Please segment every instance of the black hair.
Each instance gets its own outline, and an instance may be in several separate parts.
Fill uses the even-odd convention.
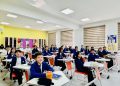
[[[59,49],[59,54],[63,48],[61,46]]]
[[[79,50],[76,54],[77,58],[80,53]]]
[[[21,53],[23,51],[19,50],[16,50],[15,53],[20,52]]]
[[[36,57],[43,54],[41,52],[37,52],[36,54],[35,52],[34,58],[38,58]]]
[[[89,50],[92,51],[94,51],[94,49]]]

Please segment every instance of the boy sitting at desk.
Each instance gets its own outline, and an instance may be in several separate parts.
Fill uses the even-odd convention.
[[[25,64],[26,62],[24,57],[22,57],[22,54],[20,50],[16,50],[15,53],[16,54],[15,57],[12,58],[11,66],[11,70],[10,77],[12,77],[12,73],[15,73],[16,77],[18,80],[18,84],[21,85],[22,83],[22,79],[23,71],[19,69],[14,69],[13,66],[20,65],[21,64]]]
[[[88,61],[95,61],[96,58],[99,58],[99,56],[95,54],[95,50],[93,49],[91,49],[90,54],[88,56]]]
[[[51,66],[49,65],[45,62],[43,61],[43,57],[42,53],[36,53],[35,55],[35,59],[36,61],[31,65],[30,72],[30,76],[31,80],[33,78],[48,78],[49,80],[49,77],[47,71],[52,71],[53,72],[54,71],[53,68],[49,67]]]

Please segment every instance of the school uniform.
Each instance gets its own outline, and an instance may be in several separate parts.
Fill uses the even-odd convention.
[[[113,59],[110,59],[110,61],[107,61],[108,65],[108,69],[109,68],[113,66]],[[110,53],[106,50],[104,50],[102,51],[103,55],[104,56]]]
[[[81,47],[80,52],[84,52],[85,50],[86,49],[82,48]]]
[[[66,52],[70,50],[68,48],[64,48],[63,52],[66,53],[68,53]]]
[[[99,58],[99,56],[95,54],[90,53],[88,56],[88,61],[95,61],[96,58]]]
[[[99,57],[103,57],[103,52],[102,51],[98,51],[98,53]]]
[[[73,52],[73,59],[76,59],[77,57],[77,53],[78,51],[74,49]]]
[[[21,64],[25,64],[26,62],[24,57],[18,58],[16,56],[12,58],[11,66],[10,70],[11,68],[11,72],[10,77],[12,77],[12,75],[13,71],[16,75],[17,80],[18,78],[18,83],[19,85],[22,84],[22,77],[23,73],[22,70],[18,69],[14,69],[13,66]]]
[[[85,55],[88,55],[90,53],[89,49],[85,49]]]
[[[58,66],[62,67],[61,70],[62,71],[64,71],[66,68],[65,62],[57,60],[60,59],[62,59],[67,56],[63,53],[58,53],[56,57],[55,58],[55,65]]]
[[[33,55],[38,52],[39,52],[37,48],[34,48],[32,51],[32,55]]]
[[[84,66],[84,62],[82,58],[78,58],[78,56],[76,60],[75,58],[75,66],[77,71],[87,73],[88,75],[88,82],[92,81],[94,79],[93,76],[92,72],[89,68],[85,67]]]
[[[47,64],[48,63],[42,62],[42,64],[40,65],[36,62],[35,62],[31,65],[30,72],[30,79],[35,78],[46,78],[46,74],[43,72],[48,71],[52,71],[53,72],[54,71],[53,68],[49,67],[51,66]]]
[[[50,52],[55,52],[56,50],[55,49],[51,47],[50,50]]]
[[[53,55],[52,54],[49,50],[46,51],[45,49],[43,52],[43,56]],[[48,58],[44,58],[44,61],[47,62],[48,62]]]
[[[7,59],[13,59],[11,58],[15,57],[15,52],[14,54],[10,53],[9,53],[7,57]]]

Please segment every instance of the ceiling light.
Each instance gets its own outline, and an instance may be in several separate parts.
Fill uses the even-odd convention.
[[[84,22],[86,21],[89,21],[91,19],[87,18],[84,18],[80,20]]]
[[[57,25],[54,27],[60,28],[62,26]]]
[[[43,24],[45,22],[41,21],[35,21],[38,23]]]
[[[1,22],[1,24],[8,25],[11,23],[5,22]]]
[[[73,13],[74,11],[68,8],[61,11],[61,12],[67,15]]]
[[[31,28],[31,26],[25,26],[25,28]]]
[[[12,14],[8,14],[5,16],[13,18],[17,18],[18,16]]]

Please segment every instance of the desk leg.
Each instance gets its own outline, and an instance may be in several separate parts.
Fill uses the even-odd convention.
[[[25,71],[26,81],[30,80],[29,79],[29,75],[28,71]]]

